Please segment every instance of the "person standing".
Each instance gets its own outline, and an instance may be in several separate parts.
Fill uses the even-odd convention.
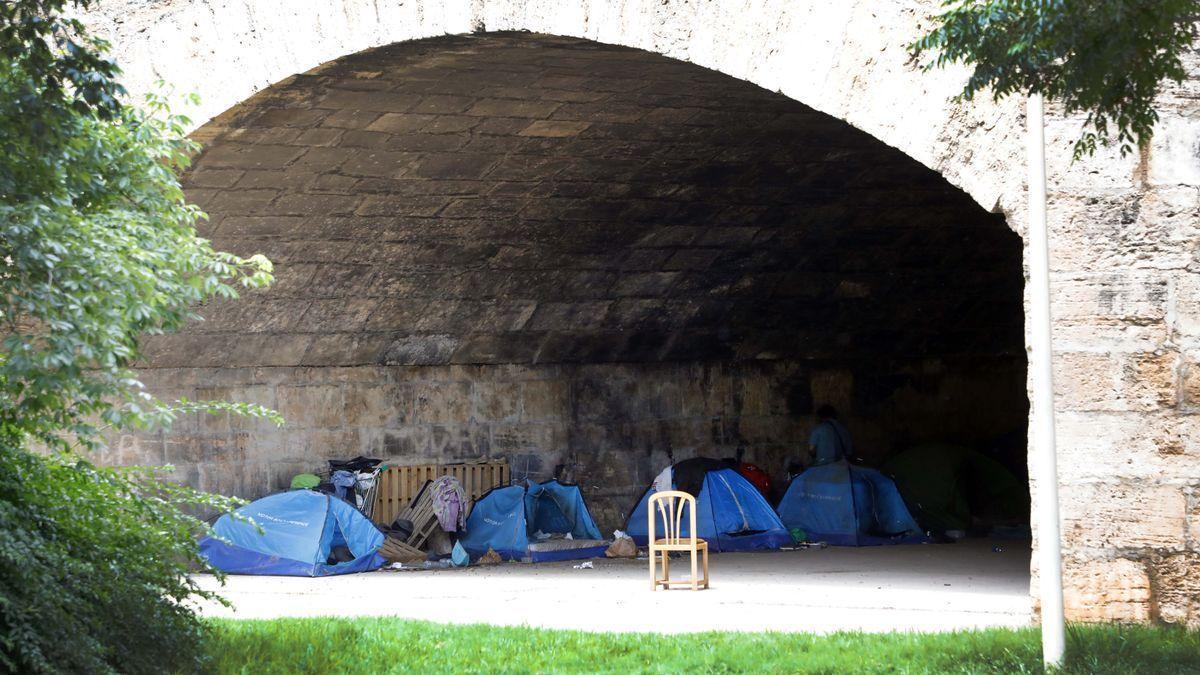
[[[816,411],[818,423],[810,435],[809,446],[813,456],[812,467],[830,463],[844,459],[849,460],[853,455],[854,451],[852,438],[848,430],[838,419],[837,411],[830,405],[824,403]]]

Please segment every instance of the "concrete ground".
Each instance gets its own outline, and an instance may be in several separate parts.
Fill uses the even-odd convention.
[[[831,548],[770,552],[712,554],[710,591],[678,590],[651,592],[647,560],[593,560],[594,569],[575,569],[581,561],[436,570],[390,571],[325,578],[231,576],[222,592],[234,605],[232,610],[207,602],[200,609],[205,615],[245,618],[388,615],[450,623],[481,623],[604,631],[692,632],[710,630],[827,632],[841,630],[884,631],[900,630],[939,631],[973,627],[1022,626],[1031,624],[1028,541],[967,540],[956,544],[858,548]],[[688,575],[686,559],[672,564],[672,577]],[[205,588],[218,588],[215,577],[199,576]]]

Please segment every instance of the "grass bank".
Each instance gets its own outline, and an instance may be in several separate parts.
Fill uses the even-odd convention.
[[[778,633],[711,633],[682,635],[608,634],[478,625],[452,626],[391,618],[317,619],[255,621],[214,620],[210,654],[219,673],[558,672],[670,672],[935,673],[1041,673],[1039,632],[1035,629],[998,629],[942,634],[879,634],[841,633],[824,636]],[[1200,673],[1200,633],[1149,627],[1079,626],[1070,628],[1068,673]]]

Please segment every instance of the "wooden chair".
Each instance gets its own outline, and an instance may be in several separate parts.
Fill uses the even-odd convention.
[[[707,542],[696,537],[696,506],[695,497],[683,491],[662,491],[652,494],[648,504],[648,545],[652,590],[656,590],[660,585],[669,589],[671,584],[690,584],[692,589],[709,588],[708,553]],[[691,570],[691,579],[670,580],[670,555],[674,551],[686,551],[690,552]],[[681,526],[685,509],[689,512],[689,537],[680,537]],[[703,557],[702,567],[703,579],[698,576],[698,557],[701,553]],[[656,531],[659,521],[663,526],[662,538],[657,536]],[[658,576],[658,557],[661,553],[662,578]]]

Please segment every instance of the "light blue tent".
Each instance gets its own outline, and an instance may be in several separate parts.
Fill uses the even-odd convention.
[[[787,528],[803,530],[808,541],[853,546],[924,542],[928,540],[909,511],[894,482],[876,470],[850,464],[844,460],[808,469],[791,481],[777,508],[780,519]]]
[[[758,490],[742,476],[732,469],[725,468],[706,472],[696,500],[697,536],[705,540],[712,551],[741,551],[777,548],[792,543],[791,537],[774,511]],[[643,496],[629,517],[625,531],[640,545],[646,545],[648,537],[647,504],[654,490],[652,486]],[[685,516],[681,536],[690,536],[688,519]]]
[[[540,484],[516,485],[493,489],[480,498],[475,504],[467,521],[465,534],[459,541],[472,558],[478,558],[491,548],[504,559],[538,562],[596,557],[603,554],[607,546],[589,512],[578,487],[551,480]],[[541,541],[536,536],[538,532],[548,535],[571,535],[571,539],[558,538]]]
[[[255,501],[235,511],[242,519],[236,519],[227,514],[220,517],[213,527],[213,535],[200,541],[200,552],[215,568],[234,574],[305,576],[325,576],[378,569],[385,560],[376,552],[385,538],[372,522],[343,499],[307,490],[295,490],[276,494]],[[327,563],[331,550],[342,545],[354,556],[353,560],[332,564]],[[249,518],[262,528],[262,532],[243,518]]]

